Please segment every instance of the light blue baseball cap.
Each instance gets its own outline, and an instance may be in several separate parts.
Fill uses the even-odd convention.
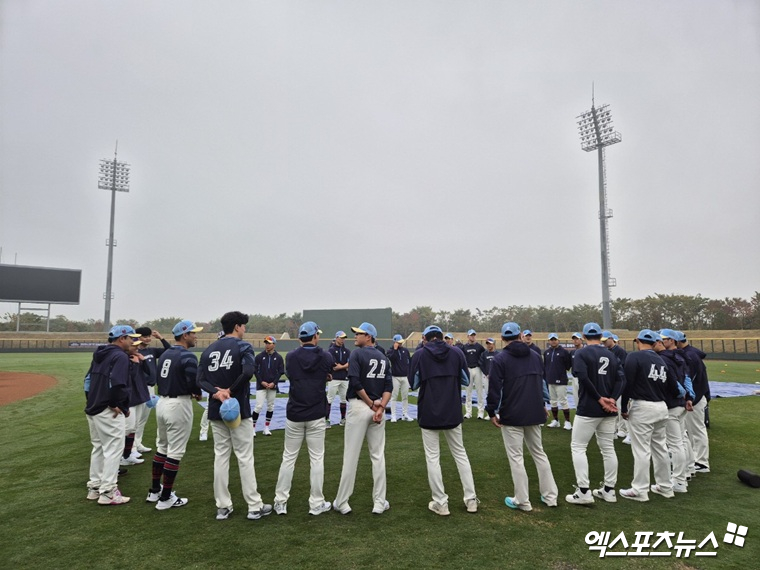
[[[674,329],[664,328],[659,331],[660,336],[664,339],[667,338],[667,339],[676,340],[675,333]]]
[[[318,326],[315,322],[311,321],[307,321],[302,324],[299,328],[298,334],[299,338],[304,338],[313,336],[322,333]]]
[[[220,405],[220,415],[225,424],[232,429],[238,427],[241,421],[239,401],[235,398],[228,398]]]
[[[199,332],[203,330],[203,327],[197,327],[192,321],[188,320],[182,320],[173,327],[172,332],[173,336],[177,337],[187,333],[195,332]]]
[[[347,336],[347,335],[344,331],[340,330],[335,333],[335,338],[346,338]]]
[[[495,344],[495,342],[493,338],[489,337],[490,338],[487,338],[485,342],[488,344]]]
[[[404,342],[404,338],[399,334],[395,334],[393,338],[393,342],[403,343]]]
[[[603,330],[601,334],[601,340],[605,340],[610,338],[612,337],[612,333],[611,332],[607,330]]]
[[[572,338],[575,338],[582,339],[582,335],[583,336],[581,332],[575,332],[572,334]]]
[[[642,329],[637,336],[637,339],[653,343],[663,338],[660,335],[654,331],[650,329]]]
[[[473,335],[477,334],[475,330],[471,328],[471,329],[468,330],[467,335]]]
[[[613,333],[611,338],[616,342],[620,341],[619,340],[619,339],[618,335],[614,334]]]
[[[678,342],[684,342],[686,339],[686,334],[681,331],[674,331],[675,335],[674,339]]]
[[[521,333],[525,336],[532,336],[532,331],[528,329],[526,329]]]
[[[425,328],[423,332],[423,336],[426,337],[430,334],[433,333],[439,333],[443,334],[441,328],[435,325],[430,325]],[[451,335],[446,335],[450,338],[452,338]]]
[[[553,332],[548,335],[548,340],[557,339],[557,340],[559,339],[558,334]]]
[[[129,325],[116,325],[109,330],[108,337],[111,341],[122,337],[123,336],[128,336],[134,338],[138,338],[141,336],[136,333],[133,327]]]
[[[375,326],[368,322],[364,322],[357,327],[351,327],[352,332],[357,333],[362,333],[367,334],[373,338],[377,338],[377,330]]]
[[[452,341],[454,337],[453,336],[451,333],[446,333],[444,337],[444,339],[452,339]]]
[[[584,325],[583,330],[583,336],[593,336],[602,334],[602,330],[599,324],[594,322],[589,322]]]
[[[151,395],[150,399],[146,402],[145,402],[147,407],[150,408],[155,408],[160,398],[156,395]]]
[[[520,328],[518,324],[513,322],[504,323],[501,329],[501,336],[506,339],[512,339],[517,338],[520,334]]]

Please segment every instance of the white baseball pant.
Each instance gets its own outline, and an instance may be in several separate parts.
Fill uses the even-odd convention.
[[[670,465],[666,440],[666,427],[668,419],[668,410],[665,402],[653,402],[642,400],[630,400],[628,426],[634,460],[634,474],[631,486],[641,497],[648,498],[650,487],[650,459],[653,466],[655,482],[663,491],[672,491],[672,484],[670,480]]]
[[[540,492],[548,505],[556,505],[558,496],[558,490],[548,458],[542,447],[542,434],[540,424],[530,426],[502,426],[501,430],[514,484],[514,496],[517,503],[530,505],[528,482],[528,478],[524,463],[523,450],[523,441],[527,447],[534,461],[538,472]]]
[[[170,458],[180,460],[184,456],[192,428],[193,416],[192,401],[190,395],[184,395],[173,398],[166,396],[161,396],[156,406],[157,432],[156,451]]]
[[[217,508],[232,508],[232,500],[229,490],[229,473],[230,459],[233,449],[237,460],[243,496],[247,504],[249,512],[262,509],[263,501],[258,491],[254,463],[253,424],[252,418],[244,418],[237,428],[231,429],[222,420],[212,420],[211,424],[214,443],[214,495]]]
[[[403,376],[393,376],[392,379],[393,384],[392,395],[389,403],[390,407],[390,415],[392,420],[396,420],[396,405],[399,394],[401,395],[402,411],[402,417],[408,417],[408,395],[410,387],[408,378]]]
[[[440,433],[444,435],[450,451],[458,470],[463,489],[465,505],[469,499],[476,499],[475,486],[471,466],[463,442],[461,424],[454,429],[438,430],[421,429],[427,467],[428,479],[432,494],[432,500],[442,505],[447,505],[449,496],[445,493],[440,462]]]
[[[324,418],[305,422],[296,422],[286,419],[284,449],[275,492],[275,501],[279,503],[286,503],[289,499],[294,469],[302,444],[305,439],[310,462],[310,486],[309,505],[310,509],[318,509],[324,502],[323,486],[324,476],[324,444],[326,428]]]
[[[587,448],[592,436],[596,435],[596,440],[602,455],[604,468],[604,486],[615,487],[617,482],[618,468],[618,461],[614,446],[616,416],[604,417],[589,417],[576,415],[572,430],[571,449],[572,459],[578,488],[590,488],[589,467],[587,452]]]
[[[687,473],[686,453],[684,447],[684,432],[686,409],[680,406],[668,409],[668,420],[666,426],[666,444],[670,456],[671,468],[671,479],[673,484],[687,485],[686,477]]]
[[[125,425],[125,418],[122,413],[114,417],[114,411],[107,407],[105,410],[94,416],[87,415],[88,424],[92,448],[90,462],[89,480],[87,484],[88,489],[99,490],[101,495],[109,493],[117,487],[117,480],[120,460],[124,449]]]
[[[686,417],[686,427],[692,445],[694,456],[694,461],[703,465],[709,468],[709,441],[707,429],[705,423],[705,409],[707,405],[706,397],[702,397],[698,403],[693,406],[693,412],[688,413]]]

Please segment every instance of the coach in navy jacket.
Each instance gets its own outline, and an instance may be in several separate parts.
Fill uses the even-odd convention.
[[[423,334],[427,343],[414,353],[409,374],[409,382],[413,389],[419,389],[418,402],[418,421],[421,428],[432,498],[428,506],[435,514],[449,515],[448,497],[445,493],[440,465],[440,433],[444,433],[449,448],[457,466],[464,492],[463,501],[468,512],[476,513],[478,504],[470,462],[463,444],[461,424],[463,420],[461,401],[461,387],[469,384],[468,366],[462,351],[445,343],[441,329],[436,326],[428,326]]]
[[[540,490],[543,502],[551,507],[557,505],[558,492],[549,461],[542,447],[541,426],[547,417],[543,394],[543,368],[540,356],[525,343],[520,340],[520,326],[513,322],[503,324],[501,335],[507,346],[492,360],[489,377],[489,394],[486,409],[493,425],[500,428],[510,465],[515,492],[514,497],[505,497],[505,503],[508,507],[525,511],[532,510],[528,492],[528,479],[523,460],[523,442],[527,445],[538,471]]]

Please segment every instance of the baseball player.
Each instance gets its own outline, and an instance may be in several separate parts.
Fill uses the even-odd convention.
[[[374,347],[374,340],[377,336],[377,330],[371,323],[365,322],[358,327],[352,327],[355,337],[355,344],[358,349],[352,352],[349,361],[348,378],[349,376],[347,421],[344,437],[344,451],[343,464],[339,487],[333,505],[334,510],[344,515],[352,512],[348,502],[353,492],[359,456],[365,437],[372,466],[373,480],[373,514],[381,514],[390,508],[386,495],[386,479],[384,449],[385,445],[385,409],[392,392],[392,379],[388,359]]]
[[[484,347],[476,341],[476,331],[473,329],[468,329],[468,342],[462,348],[466,359],[469,372],[470,382],[465,389],[466,394],[465,407],[465,419],[470,419],[472,416],[472,390],[475,388],[478,408],[478,419],[485,419],[485,414],[484,410],[486,395],[484,391],[483,378],[482,372],[479,366],[480,355],[485,351]]]
[[[146,405],[150,398],[147,385],[144,383],[141,368],[141,356],[138,351],[138,347],[142,345],[142,339],[138,337],[128,349],[127,353],[130,360],[129,367],[129,381],[128,385],[130,414],[125,419],[125,442],[120,465],[125,466],[135,465],[145,463],[140,457],[140,453],[133,449],[135,438],[136,427],[135,416],[138,408],[150,410]]]
[[[201,416],[199,427],[200,427],[199,437],[199,441],[207,441],[210,424],[208,414],[209,393],[202,389],[201,391],[202,397],[205,401],[206,405]],[[217,341],[225,336],[223,329],[217,333]],[[255,430],[254,432],[254,438],[255,436]]]
[[[628,420],[629,432],[634,460],[634,475],[631,488],[620,490],[620,496],[636,501],[645,502],[649,500],[648,495],[650,490],[667,498],[674,497],[670,475],[670,465],[666,441],[666,426],[668,418],[667,398],[679,396],[676,380],[667,375],[667,366],[661,357],[656,354],[653,348],[655,343],[659,340],[659,335],[650,329],[642,329],[635,340],[638,351],[628,354],[624,368],[626,376],[626,385],[622,399],[622,417]],[[654,469],[655,485],[650,486],[650,459]]]
[[[196,334],[203,329],[188,320],[182,320],[171,329],[176,343],[164,352],[158,360],[158,388],[159,400],[156,406],[157,436],[156,453],[153,460],[152,475],[152,483],[146,501],[156,504],[156,510],[165,510],[186,505],[189,499],[178,497],[173,490],[174,484],[192,429],[193,414],[192,399],[200,400],[201,394],[196,384],[198,365],[197,357],[189,350],[197,344]]]
[[[544,384],[541,357],[520,340],[520,326],[513,322],[507,322],[502,326],[501,335],[506,347],[492,360],[489,378],[489,392],[486,410],[494,426],[500,428],[510,466],[515,492],[514,496],[505,498],[505,504],[510,508],[525,511],[532,511],[528,490],[528,479],[523,460],[523,442],[527,445],[538,472],[541,501],[550,507],[557,507],[558,491],[548,458],[542,447],[541,426],[548,417],[544,402]]]
[[[688,439],[685,427],[685,415],[693,410],[692,400],[694,395],[687,392],[685,385],[685,378],[686,362],[682,355],[678,353],[675,340],[675,332],[671,329],[663,329],[659,332],[660,340],[654,344],[654,350],[666,363],[668,376],[676,379],[680,387],[681,394],[677,397],[670,397],[665,401],[668,408],[668,420],[666,426],[666,442],[671,465],[671,480],[674,493],[687,493],[687,455],[685,443]]]
[[[323,490],[324,472],[324,443],[326,426],[323,420],[326,401],[325,392],[326,382],[330,379],[335,363],[330,353],[321,349],[318,345],[320,331],[316,323],[309,321],[299,326],[299,339],[301,346],[287,354],[287,376],[290,381],[290,389],[286,412],[285,440],[282,461],[278,476],[275,495],[274,510],[277,515],[285,515],[287,511],[287,502],[289,498],[295,464],[302,445],[305,439],[310,461],[310,481],[309,514],[317,516],[330,510],[332,504],[324,500]]]
[[[558,411],[562,408],[564,419],[564,430],[571,430],[570,411],[567,396],[567,386],[568,382],[567,373],[571,366],[571,357],[569,352],[563,347],[559,345],[559,339],[557,333],[550,333],[548,337],[550,347],[543,353],[544,371],[544,377],[550,393],[550,405],[553,419],[548,428],[559,428]]]
[[[584,347],[583,336],[581,332],[573,332],[571,339],[573,345],[573,349],[570,353],[571,357],[571,370],[569,380],[577,407],[578,395],[579,393],[577,379],[572,373],[573,368],[572,363],[578,350]]]
[[[224,313],[220,320],[225,335],[207,347],[202,354],[198,370],[197,385],[210,394],[208,410],[214,440],[214,495],[217,509],[216,520],[227,520],[233,511],[232,498],[229,491],[229,466],[233,449],[237,459],[242,490],[248,509],[247,519],[257,520],[272,513],[272,505],[264,504],[257,488],[254,460],[253,425],[250,403],[250,380],[253,376],[255,367],[253,347],[243,340],[249,316],[238,311]],[[232,398],[237,399],[240,411],[240,424],[231,428],[222,420],[220,409],[223,402]]]
[[[129,359],[127,352],[138,336],[132,327],[127,325],[116,325],[109,330],[108,345],[98,347],[93,354],[93,359],[85,379],[85,390],[87,401],[85,412],[87,418],[92,448],[89,474],[87,500],[97,500],[99,505],[110,506],[120,505],[129,502],[130,498],[121,495],[117,485],[119,462],[123,450],[125,433],[125,416],[129,416]]]
[[[409,382],[407,377],[409,372],[409,367],[411,360],[411,356],[408,350],[403,346],[404,340],[400,334],[396,334],[393,338],[393,346],[388,350],[386,355],[391,365],[391,369],[393,388],[390,404],[390,420],[393,424],[397,421],[396,416],[396,403],[400,393],[402,405],[402,421],[414,421],[408,414],[408,404]]]
[[[572,360],[574,376],[578,378],[579,391],[577,395],[577,403],[575,421],[572,430],[571,452],[577,485],[577,491],[566,497],[566,502],[574,504],[592,504],[595,497],[608,502],[617,502],[615,490],[618,473],[618,462],[614,446],[614,436],[617,413],[616,402],[625,387],[625,375],[622,367],[617,358],[601,345],[601,327],[595,322],[584,324],[583,333],[588,344],[585,348],[575,352]],[[599,489],[590,490],[589,477],[589,465],[586,451],[590,440],[594,434],[602,455],[604,467],[604,480]]]
[[[148,399],[154,394],[158,373],[156,362],[163,352],[171,346],[158,331],[155,331],[148,327],[138,327],[135,332],[140,335],[141,344],[137,347],[140,358],[140,364],[135,378],[140,388],[144,384],[148,393]],[[150,414],[150,408],[144,403],[130,408],[135,415],[135,426],[134,449],[140,454],[151,452],[152,448],[143,445],[144,429]],[[160,340],[162,348],[151,348],[150,345],[153,338]]]
[[[330,415],[332,403],[336,395],[339,397],[341,418],[340,425],[344,427],[346,420],[346,416],[347,402],[346,398],[348,385],[348,362],[351,351],[345,346],[345,339],[348,337],[344,331],[340,330],[336,332],[334,340],[328,349],[334,361],[334,367],[332,373],[332,378],[328,384],[327,393],[327,408],[325,418],[326,428],[331,428]]]
[[[426,343],[423,348],[414,354],[408,376],[413,389],[419,389],[418,402],[418,420],[421,430],[427,466],[428,478],[432,493],[432,500],[428,506],[429,510],[441,516],[449,516],[448,496],[445,492],[440,464],[440,433],[444,434],[450,451],[456,463],[464,493],[463,499],[468,513],[477,512],[478,504],[471,467],[462,439],[462,427],[461,386],[469,384],[469,374],[466,361],[461,352],[443,342],[443,333],[439,327],[433,325],[426,328],[423,333]]]
[[[533,342],[532,335],[532,330],[527,329],[522,332],[523,341],[527,344],[530,349],[534,351],[540,356],[542,356],[542,352],[540,348]]]
[[[686,414],[686,427],[693,450],[694,458],[694,465],[692,473],[710,473],[709,444],[706,421],[706,408],[710,399],[710,391],[707,371],[703,361],[706,356],[704,352],[690,345],[684,333],[676,331],[678,347],[682,352],[687,364],[688,373],[695,396],[693,402],[693,413]]]
[[[274,409],[275,401],[278,390],[277,386],[281,377],[285,372],[283,359],[275,349],[276,339],[270,335],[264,339],[265,350],[256,355],[255,360],[256,396],[256,403],[252,414],[253,422],[254,438],[256,433],[256,423],[260,413],[266,403],[267,407],[265,425],[263,432],[264,436],[272,436],[269,428]]]

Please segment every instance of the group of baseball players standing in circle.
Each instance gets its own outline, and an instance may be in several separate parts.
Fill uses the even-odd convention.
[[[558,335],[551,333],[544,354],[532,341],[532,333],[509,321],[501,327],[502,351],[490,337],[483,348],[470,329],[467,343],[458,343],[436,325],[427,326],[415,351],[411,354],[398,334],[388,352],[377,346],[377,329],[369,322],[353,327],[355,350],[345,348],[346,333],[338,331],[328,350],[318,345],[322,331],[311,320],[299,326],[300,346],[283,357],[274,349],[277,340],[267,336],[264,350],[257,355],[244,337],[249,316],[234,310],[220,318],[223,330],[198,360],[191,350],[201,329],[185,319],[173,327],[174,345],[150,329],[118,324],[109,331],[108,344],[97,348],[85,380],[86,410],[92,446],[87,498],[101,505],[121,505],[130,501],[117,489],[120,467],[145,461],[139,456],[152,450],[142,445],[142,433],[151,408],[156,407],[157,439],[147,500],[160,511],[185,506],[189,500],[174,493],[174,484],[192,431],[194,398],[210,397],[201,422],[201,441],[212,428],[215,459],[213,485],[217,520],[226,520],[234,510],[228,486],[230,457],[235,452],[248,519],[287,512],[295,462],[305,441],[310,461],[309,514],[318,515],[331,510],[348,515],[363,441],[367,441],[373,476],[372,512],[380,515],[391,507],[386,498],[385,439],[386,408],[392,401],[390,422],[397,421],[397,397],[402,398],[401,420],[412,421],[408,408],[408,391],[417,390],[417,411],[432,498],[427,507],[438,515],[450,515],[440,464],[440,433],[445,437],[460,476],[465,511],[477,513],[479,502],[462,434],[462,421],[473,417],[471,390],[476,389],[477,416],[500,428],[514,483],[514,494],[504,499],[509,508],[532,511],[522,449],[527,446],[538,471],[540,500],[551,508],[558,505],[559,492],[542,441],[542,428],[552,412],[549,427],[560,427],[559,410],[564,414],[564,429],[572,431],[570,448],[578,489],[564,498],[569,503],[617,502],[617,494],[629,500],[648,501],[650,492],[669,498],[684,492],[697,472],[710,472],[705,412],[709,391],[703,353],[690,345],[680,331],[643,329],[636,337],[637,351],[627,354],[611,334],[592,322],[573,335],[573,351],[560,346]],[[268,435],[278,383],[284,373],[290,383],[286,412],[284,447],[273,504],[265,504],[257,488],[253,451],[257,420],[265,413],[264,435]],[[332,401],[340,397],[340,425],[345,426],[343,464],[337,494],[331,503],[323,495],[325,430],[329,428]],[[632,487],[617,491],[618,462],[614,446],[616,434],[630,440],[634,463]],[[594,435],[602,455],[605,473],[599,488],[591,488],[586,448]],[[567,385],[572,382],[577,410],[571,424],[567,393]],[[250,383],[255,376],[257,401],[251,410]],[[148,347],[154,337],[164,343],[161,349]],[[654,469],[655,484],[650,485],[650,463]],[[466,390],[465,411],[462,407],[462,387]]]

